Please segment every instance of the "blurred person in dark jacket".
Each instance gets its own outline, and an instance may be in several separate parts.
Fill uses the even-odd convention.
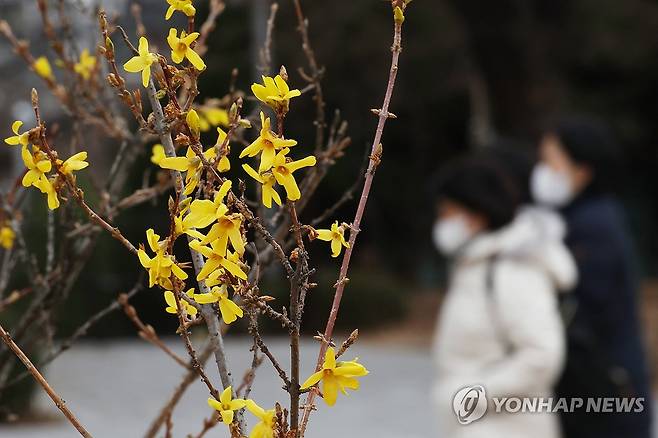
[[[540,160],[531,175],[531,192],[538,203],[559,209],[567,224],[566,244],[575,258],[579,273],[579,281],[571,297],[575,300],[573,316],[567,323],[567,364],[556,389],[557,397],[586,398],[590,397],[643,398],[642,409],[638,412],[591,413],[583,409],[560,416],[564,434],[568,438],[606,437],[647,438],[651,435],[651,417],[650,386],[637,306],[637,276],[634,270],[634,254],[622,207],[612,194],[611,188],[617,181],[615,170],[621,158],[611,135],[603,124],[593,119],[578,117],[564,120],[544,134],[539,147]]]

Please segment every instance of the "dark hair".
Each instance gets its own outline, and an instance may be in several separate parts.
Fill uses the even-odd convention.
[[[504,171],[514,184],[518,194],[518,201],[522,204],[532,203],[532,196],[530,192],[530,179],[532,171],[537,159],[533,149],[530,144],[526,144],[517,140],[500,138],[480,150],[476,155],[484,159],[493,161]]]
[[[493,160],[470,156],[453,160],[442,167],[436,177],[434,185],[434,194],[437,199],[446,199],[461,205],[469,210],[482,215],[486,218],[488,230],[497,230],[510,223],[514,217],[518,206],[518,194],[511,179],[506,174]]]
[[[618,169],[620,157],[618,148],[611,131],[602,121],[588,116],[571,116],[559,120],[548,132],[557,136],[564,150],[575,163],[589,167],[592,172],[592,180],[587,189],[599,191],[610,190],[609,183],[615,180],[618,175]]]

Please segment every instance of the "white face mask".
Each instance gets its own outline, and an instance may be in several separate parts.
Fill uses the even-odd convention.
[[[432,233],[433,241],[438,251],[445,255],[453,255],[470,240],[473,234],[470,229],[466,220],[461,216],[457,215],[446,219],[442,219],[435,222]]]
[[[541,163],[535,166],[532,172],[530,183],[530,187],[533,198],[537,203],[552,207],[562,207],[568,204],[573,198],[575,194],[569,176],[556,170],[545,164]]]

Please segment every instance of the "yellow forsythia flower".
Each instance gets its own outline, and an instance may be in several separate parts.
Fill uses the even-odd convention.
[[[167,0],[167,3],[170,5],[166,12],[165,19],[169,20],[175,11],[179,11],[183,12],[186,16],[191,17],[195,15],[196,10],[192,4],[192,0]]]
[[[90,77],[96,66],[96,57],[90,54],[89,50],[85,48],[81,53],[79,62],[74,65],[75,72],[79,74],[83,79],[88,80]]]
[[[190,209],[190,213],[186,216],[184,220],[190,227],[199,228],[204,228],[208,226],[212,223],[221,218],[228,212],[228,209],[224,203],[225,198],[231,188],[232,184],[230,180],[226,180],[220,187],[216,193],[213,201],[207,200],[194,200],[191,204]]]
[[[298,200],[301,196],[298,186],[293,175],[294,172],[299,169],[305,167],[313,166],[316,164],[316,160],[315,156],[309,156],[299,160],[288,162],[286,155],[289,151],[289,148],[284,148],[275,156],[273,165],[272,172],[275,177],[277,182],[285,188],[288,200],[293,201]]]
[[[3,141],[9,145],[16,145],[27,146],[29,142],[29,131],[20,134],[20,129],[24,122],[17,120],[12,123],[12,128],[11,126],[12,131],[15,135],[7,138]]]
[[[207,286],[210,287],[225,284],[225,271],[221,269],[218,269],[210,274],[204,281]],[[244,263],[242,262],[241,257],[236,250],[236,252],[228,252],[226,257],[228,260],[241,267],[241,269],[245,267]]]
[[[192,199],[188,197],[182,201],[179,205],[180,211],[178,215],[174,217],[175,231],[177,236],[184,234],[186,234],[199,240],[200,240],[206,237],[199,232],[194,229],[188,222],[184,222],[184,218],[189,211],[189,207]]]
[[[37,150],[34,154],[28,150],[27,146],[23,146],[21,150],[21,156],[25,166],[28,170],[22,180],[22,186],[27,187],[34,185],[39,180],[47,182],[45,174],[51,170],[52,164],[50,160],[41,152]]]
[[[7,225],[0,226],[0,246],[7,250],[13,247],[15,237],[15,233],[11,227]]]
[[[60,206],[60,202],[58,198],[57,192],[54,185],[54,179],[50,180],[43,178],[44,179],[39,179],[32,184],[39,189],[42,193],[47,195],[47,200],[48,206],[50,210],[55,210]]]
[[[234,415],[234,411],[244,408],[246,405],[246,401],[242,399],[232,399],[232,387],[228,386],[220,395],[220,400],[218,401],[213,398],[208,398],[208,405],[220,413],[222,422],[228,425],[233,422]]]
[[[270,118],[266,118],[261,110],[260,115],[262,128],[261,129],[259,137],[242,151],[239,157],[243,158],[246,156],[252,157],[261,152],[261,157],[258,172],[261,173],[268,170],[272,167],[277,150],[291,147],[296,145],[298,141],[292,140],[286,140],[275,135],[271,130]]]
[[[164,157],[159,159],[159,166],[165,169],[177,170],[181,172],[188,172],[188,176],[192,174],[202,166],[201,160],[196,155],[194,151],[191,147],[188,147],[185,157]]]
[[[224,126],[228,126],[230,122],[228,113],[225,109],[214,107],[206,107],[206,106],[198,108],[201,116],[200,125],[200,129],[204,132],[210,130],[211,127]]]
[[[272,172],[265,172],[264,174],[260,174],[247,164],[243,164],[242,167],[248,174],[258,182],[262,184],[262,202],[267,208],[271,208],[273,199],[280,207],[282,204],[281,199],[274,187],[276,183],[276,179]]]
[[[153,63],[157,61],[157,56],[154,54],[149,52],[148,42],[145,37],[140,37],[138,50],[139,54],[133,57],[124,64],[124,68],[127,72],[136,73],[141,71],[142,75],[142,85],[147,88],[150,80],[150,68]]]
[[[242,222],[242,216],[239,214],[228,214],[228,209],[223,202],[224,198],[230,187],[229,179],[220,188],[213,201],[207,200],[194,200],[190,206],[190,212],[183,220],[184,224],[192,228],[204,228],[213,223],[214,223],[207,235],[198,243],[203,244],[213,242],[214,251],[225,255],[227,251],[227,246],[229,241],[236,252],[241,255],[244,254],[245,246],[240,230]]]
[[[359,383],[356,377],[362,377],[369,373],[367,369],[356,360],[336,363],[335,350],[330,346],[325,353],[325,359],[321,370],[313,374],[301,385],[301,389],[306,389],[322,381],[322,391],[324,400],[328,406],[333,406],[337,398],[338,390],[346,394],[346,389],[358,390]]]
[[[341,251],[342,247],[349,248],[349,243],[345,240],[344,235],[344,231],[343,227],[339,227],[337,220],[332,224],[331,229],[322,229],[316,230],[318,239],[331,242],[332,257],[338,257]]]
[[[248,438],[273,438],[274,434],[274,428],[276,424],[275,413],[275,409],[265,410],[256,404],[253,400],[250,399],[246,401],[246,408],[261,421],[253,427],[253,428]]]
[[[34,61],[33,66],[34,71],[40,76],[45,79],[50,80],[54,80],[54,75],[53,77],[52,69],[48,60],[45,56],[41,56]]]
[[[152,163],[156,165],[160,165],[161,162],[166,156],[164,148],[160,143],[153,145],[152,150],[152,154],[150,159]]]
[[[197,112],[192,108],[186,115],[186,122],[188,126],[194,137],[199,137],[200,131],[200,118]]]
[[[171,48],[171,57],[173,61],[178,64],[182,62],[186,58],[197,70],[201,71],[205,69],[206,65],[199,55],[190,47],[194,41],[201,35],[197,32],[194,32],[188,35],[185,31],[181,31],[180,37],[177,36],[177,29],[171,28],[168,35],[167,40],[168,43]]]
[[[86,161],[87,157],[87,152],[83,151],[73,155],[62,163],[60,170],[65,174],[71,174],[75,171],[81,170],[89,166],[89,163]]]
[[[229,142],[226,142],[226,155],[222,155],[219,160],[217,164],[217,170],[222,173],[230,170],[230,162],[228,158],[228,153],[230,153],[230,147]],[[217,127],[218,137],[215,146],[212,150],[216,152],[217,148],[224,144],[225,139],[226,141],[227,134],[219,127]]]
[[[196,302],[200,304],[205,304],[218,303],[218,304],[224,323],[230,324],[238,319],[243,317],[243,310],[228,297],[228,289],[225,284],[220,286],[216,286],[211,289],[210,293],[196,294],[193,297]]]
[[[197,281],[202,281],[218,268],[223,268],[234,276],[246,281],[247,277],[238,264],[231,260],[227,255],[225,249],[223,251],[219,244],[219,240],[211,241],[210,247],[202,245],[198,240],[190,242],[189,247],[194,250],[200,253],[206,258],[206,262],[203,268],[197,276]]]
[[[254,83],[251,87],[252,92],[258,99],[274,109],[275,111],[285,113],[288,111],[290,99],[301,95],[300,91],[296,89],[290,90],[285,80],[279,75],[274,78],[266,76],[262,76],[263,84]]]
[[[164,296],[167,306],[165,309],[166,313],[177,314],[177,306],[174,294],[172,291],[166,290],[168,291],[164,291]],[[183,299],[179,299],[182,311],[185,316],[189,316],[193,318],[197,313],[197,309],[193,306]],[[190,298],[192,298],[194,294],[194,288],[187,290],[186,295]]]
[[[146,231],[148,245],[155,254],[153,258],[149,257],[141,244],[138,253],[138,257],[142,266],[148,270],[149,274],[149,288],[157,284],[168,290],[174,289],[170,279],[172,274],[182,281],[188,278],[187,274],[176,264],[173,256],[166,254],[166,247],[165,242],[159,242],[160,236],[156,234],[152,228]]]
[[[168,157],[156,158],[159,160],[158,164],[161,168],[173,170],[177,170],[181,172],[187,172],[185,178],[186,186],[183,194],[187,195],[191,194],[196,187],[198,183],[203,164],[192,148],[189,146],[184,157]],[[210,148],[203,153],[206,160],[213,159],[216,155],[214,148]]]
[[[223,248],[225,253],[226,251],[229,240],[235,251],[239,254],[244,254],[245,246],[240,230],[242,222],[242,216],[239,214],[232,214],[226,215],[225,213],[218,217],[217,220],[212,226],[206,237],[202,241],[203,244],[217,240],[218,249],[220,252]]]

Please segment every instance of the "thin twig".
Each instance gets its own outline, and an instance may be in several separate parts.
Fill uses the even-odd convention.
[[[293,0],[296,15],[298,22],[298,30],[302,39],[302,47],[308,62],[311,73],[309,81],[313,83],[315,96],[314,97],[316,105],[316,119],[315,121],[316,131],[315,154],[318,155],[324,143],[324,130],[326,126],[325,109],[325,105],[321,81],[323,73],[322,69],[318,65],[313,48],[312,48],[308,34],[308,30],[309,24],[303,13],[300,0]]]
[[[323,362],[324,355],[332,336],[343,293],[348,280],[347,275],[352,254],[354,250],[357,236],[360,230],[360,223],[363,216],[376,169],[381,161],[382,152],[381,139],[385,125],[390,115],[388,111],[397,76],[399,56],[402,50],[402,20],[395,19],[394,24],[394,31],[393,44],[391,48],[392,57],[387,86],[383,102],[378,115],[378,122],[371,149],[370,159],[361,195],[354,219],[351,225],[349,244],[344,253],[338,280],[335,285],[336,289],[331,310],[326,326],[318,357],[316,369],[320,369]],[[306,399],[304,412],[300,427],[301,437],[303,437],[313,406],[313,401],[317,393],[317,389],[310,392]],[[392,0],[392,6],[404,9],[404,1]]]
[[[188,364],[177,354],[168,347],[159,337],[152,326],[143,323],[139,317],[134,307],[129,304],[129,298],[127,294],[121,294],[118,299],[126,315],[137,328],[139,336],[162,350],[166,354],[183,367],[188,369]]]
[[[201,57],[206,53],[207,49],[206,41],[211,32],[215,29],[217,18],[222,14],[225,9],[225,4],[224,0],[210,0],[210,8],[208,16],[200,28],[200,35],[196,43],[195,50]]]
[[[190,385],[195,382],[197,378],[197,371],[193,369],[191,361],[187,364],[190,369],[184,376],[180,383],[176,387],[172,395],[161,409],[159,414],[151,424],[145,435],[145,438],[154,438],[164,423],[167,416],[171,414],[178,403]],[[207,362],[213,351],[213,346],[209,343],[207,343],[198,356],[198,360],[201,365],[203,365]]]
[[[5,343],[11,350],[21,361],[32,375],[47,393],[57,407],[78,431],[80,435],[86,438],[92,438],[92,436],[79,421],[73,413],[69,410],[64,401],[54,390],[47,381],[13,340],[8,332],[0,325],[0,335]]]
[[[267,21],[266,31],[266,35],[264,43],[260,53],[261,63],[260,69],[263,74],[268,74],[271,68],[272,58],[271,53],[271,49],[273,38],[273,33],[275,21],[279,6],[277,2],[273,2],[270,6],[270,14]]]
[[[259,333],[258,327],[258,323],[256,318],[250,318],[249,327],[249,331],[253,338],[255,343],[263,354],[269,359],[273,366],[284,383],[286,391],[290,389],[290,380],[287,375],[287,374],[276,358],[274,356],[264,342]]]
[[[44,366],[49,364],[72,346],[77,340],[83,336],[96,324],[109,314],[119,309],[122,306],[118,300],[113,300],[112,303],[95,314],[77,328],[69,338],[60,343],[59,347],[38,362],[38,366]],[[143,288],[142,283],[142,275],[130,291],[124,295],[129,299],[131,298]],[[3,390],[21,380],[29,374],[26,372],[15,377],[2,388]]]

